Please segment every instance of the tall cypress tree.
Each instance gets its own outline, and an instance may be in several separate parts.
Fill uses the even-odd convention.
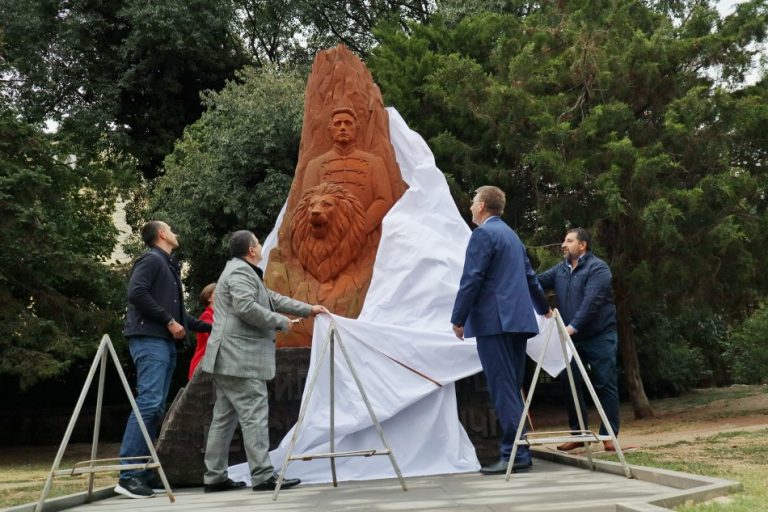
[[[530,245],[559,243],[567,227],[583,226],[594,232],[596,252],[612,266],[620,323],[621,354],[626,384],[638,417],[652,414],[641,379],[641,367],[654,389],[690,385],[710,372],[718,382],[727,380],[717,336],[719,325],[742,318],[768,289],[763,269],[768,262],[759,240],[766,226],[766,138],[757,126],[768,126],[765,85],[734,90],[749,68],[754,42],[764,41],[768,17],[767,1],[755,0],[740,4],[734,14],[724,19],[706,2],[581,1],[565,2],[506,2],[493,12],[480,8],[473,12],[439,12],[429,25],[412,25],[410,34],[396,28],[383,28],[370,66],[385,96],[432,145],[440,167],[448,174],[459,203],[479,184],[494,183],[508,191],[509,219]],[[543,267],[558,260],[551,252],[538,251]]]

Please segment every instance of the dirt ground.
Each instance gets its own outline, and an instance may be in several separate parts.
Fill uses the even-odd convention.
[[[623,402],[621,410],[622,424],[619,438],[623,446],[631,446],[639,448],[649,448],[681,442],[690,442],[723,433],[741,431],[749,432],[768,428],[768,386],[749,386],[735,385],[730,387],[700,389],[687,392],[682,396],[652,401],[655,417],[636,420],[630,404]],[[554,406],[548,406],[537,411],[534,409],[533,421],[535,429],[565,428],[565,410]],[[594,426],[599,424],[599,417],[595,411],[590,410],[590,423]]]
[[[728,388],[696,390],[681,397],[653,402],[655,417],[635,421],[631,410],[626,410],[623,416],[625,420],[621,435],[624,444],[646,448],[684,441],[690,442],[700,438],[706,438],[719,434],[738,431],[754,431],[768,428],[768,386],[733,386]]]

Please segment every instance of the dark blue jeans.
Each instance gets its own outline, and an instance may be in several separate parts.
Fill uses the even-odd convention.
[[[573,342],[583,363],[590,373],[590,379],[614,433],[618,435],[620,423],[618,388],[617,355],[618,337],[616,331],[611,331],[583,341]],[[562,387],[564,398],[568,407],[569,425],[571,430],[579,430],[578,418],[566,372],[564,369],[559,376]],[[571,361],[571,367],[580,404],[581,413],[586,427],[588,427],[587,409],[584,397],[584,383],[575,361]],[[602,423],[599,432],[602,436],[607,434],[607,430]]]
[[[133,336],[128,339],[130,352],[137,371],[137,390],[136,403],[151,440],[155,441],[165,413],[165,407],[172,377],[176,363],[176,352],[175,343],[169,339],[139,336]],[[150,452],[133,411],[128,418],[119,455],[121,457],[149,456]],[[138,477],[144,480],[150,478],[152,472],[143,470],[121,470],[120,478]],[[132,461],[121,461],[122,464],[142,462],[140,459]]]
[[[512,333],[506,333],[497,335],[477,337],[477,352],[484,371],[490,396],[502,430],[502,437],[500,443],[500,460],[509,460],[514,440],[524,407],[521,390],[525,373],[526,357],[527,335]],[[532,460],[528,446],[518,446],[514,462],[527,464]]]

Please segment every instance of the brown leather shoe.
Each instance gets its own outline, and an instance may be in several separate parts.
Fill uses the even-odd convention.
[[[565,442],[565,443],[558,445],[557,448],[558,451],[570,451],[584,446],[584,442]]]
[[[615,452],[616,450],[614,444],[612,440],[607,440],[603,442],[604,450],[607,452]]]

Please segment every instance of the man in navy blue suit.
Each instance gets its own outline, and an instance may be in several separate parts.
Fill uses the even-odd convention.
[[[525,247],[515,232],[499,217],[504,211],[505,193],[497,187],[484,186],[477,189],[471,206],[472,220],[478,227],[472,234],[467,248],[463,272],[451,319],[456,337],[475,337],[480,361],[485,373],[489,392],[502,429],[499,461],[481,468],[483,474],[505,473],[524,406],[521,391],[525,370],[527,339],[538,334],[538,325],[534,312],[550,317],[551,311],[527,256]],[[513,465],[513,471],[527,470],[531,465],[531,455],[527,446],[519,446]]]

